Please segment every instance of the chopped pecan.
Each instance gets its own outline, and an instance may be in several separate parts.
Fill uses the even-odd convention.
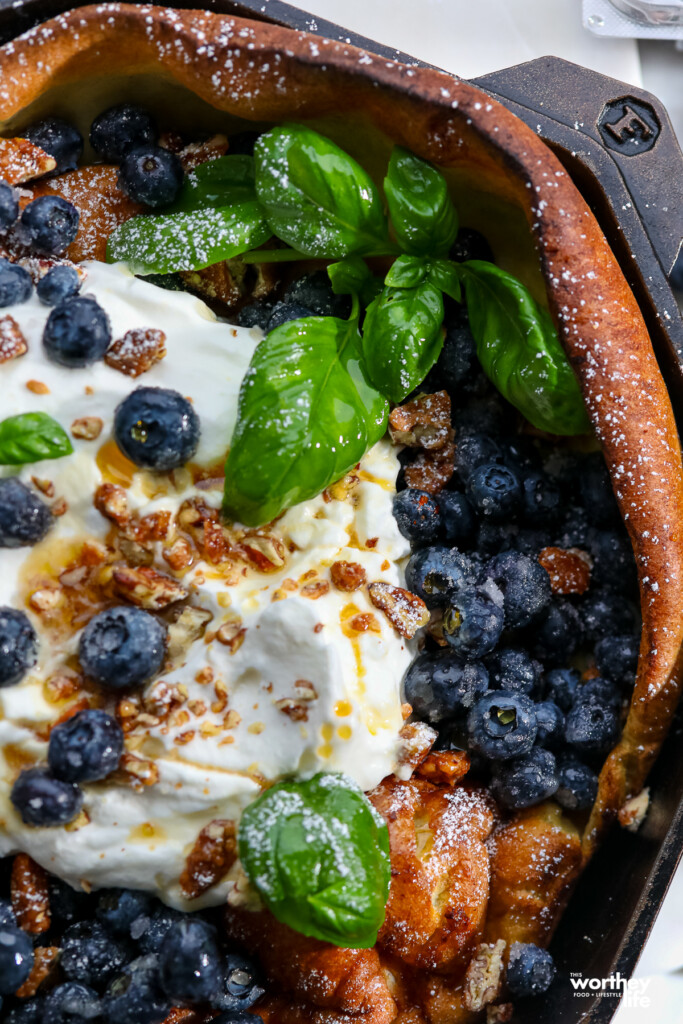
[[[431,450],[442,448],[454,439],[451,424],[451,404],[450,397],[446,391],[440,391],[433,394],[423,394],[411,401],[394,408],[389,417],[389,432],[394,443]]]
[[[328,503],[334,500],[341,501],[347,500],[353,493],[360,481],[358,473],[352,470],[343,477],[329,485],[323,492],[323,500]],[[358,465],[353,469],[358,470]]]
[[[102,431],[103,427],[103,422],[101,417],[84,417],[74,420],[71,425],[71,431],[73,436],[78,439],[91,440],[98,438]]]
[[[59,702],[73,696],[79,691],[82,681],[78,675],[70,675],[65,672],[61,672],[51,677],[45,682],[45,691],[47,700],[53,703]]]
[[[114,568],[113,575],[114,586],[118,593],[132,603],[147,610],[158,611],[173,603],[185,599],[188,595],[187,589],[179,582],[150,567],[119,566]]]
[[[228,138],[222,134],[215,134],[205,141],[189,143],[178,151],[178,156],[185,171],[190,171],[202,164],[224,155],[228,152]]]
[[[157,784],[159,780],[159,771],[158,766],[154,761],[139,757],[129,752],[124,752],[121,758],[119,766],[119,770],[135,787],[142,786],[148,787]]]
[[[397,777],[405,781],[410,777],[414,769],[426,759],[437,737],[437,732],[424,722],[406,722],[402,727],[399,734],[400,742],[398,756],[398,768],[395,773]]]
[[[366,571],[359,563],[344,561],[335,561],[330,568],[330,573],[333,584],[338,589],[347,592],[352,592],[360,588],[366,581]]]
[[[396,630],[403,636],[407,638],[413,637],[419,628],[427,624],[430,617],[429,612],[425,604],[419,597],[404,589],[384,582],[374,582],[369,585],[368,590],[371,602],[384,613]]]
[[[80,265],[68,259],[52,256],[41,256],[29,255],[17,259],[17,263],[29,272],[35,285],[53,268],[57,266],[65,266],[69,267],[75,271],[81,284],[87,279],[87,271]]]
[[[11,185],[16,185],[40,177],[56,168],[56,162],[54,158],[25,138],[0,138],[0,179]]]
[[[487,1005],[486,1010],[486,1024],[506,1024],[513,1019],[514,1005],[510,1002],[492,1005]]]
[[[34,963],[28,978],[15,993],[18,998],[25,999],[34,996],[44,981],[50,977],[55,969],[60,951],[59,947],[53,946],[39,946],[34,949]]]
[[[101,514],[120,526],[126,525],[130,517],[126,493],[123,487],[108,482],[100,485],[95,492],[94,505]]]
[[[7,315],[0,318],[0,365],[25,354],[28,349],[27,343],[19,326],[12,316]]]
[[[318,695],[315,686],[309,681],[304,679],[300,679],[295,682],[294,692],[297,699],[304,701],[312,701],[317,699]]]
[[[589,587],[591,575],[591,564],[590,555],[578,548],[565,549],[551,546],[543,549],[538,556],[538,561],[548,573],[553,593],[564,594],[583,594]]]
[[[291,698],[283,698],[274,701],[275,707],[293,721],[298,722],[303,722],[308,721],[308,708],[305,702]]]
[[[67,499],[63,497],[58,497],[51,507],[51,511],[54,516],[60,517],[68,512],[69,506]]]
[[[368,631],[381,633],[381,628],[375,615],[372,613],[358,613],[350,620],[349,625],[352,630],[359,633]]]
[[[220,643],[230,647],[232,654],[239,648],[244,640],[246,630],[242,625],[242,618],[236,613],[230,612],[217,631],[216,638]]]
[[[286,551],[283,543],[278,537],[258,534],[246,534],[242,540],[240,546],[241,553],[250,564],[259,571],[265,573],[276,571],[284,566],[286,558]]]
[[[186,898],[193,899],[205,892],[221,880],[233,865],[237,857],[237,843],[235,822],[231,820],[217,820],[211,822],[201,830],[194,845],[187,858],[185,867],[180,877],[181,888]]]
[[[151,566],[154,560],[154,551],[152,546],[141,543],[123,534],[118,537],[118,545],[120,553],[128,565],[137,566]]]
[[[466,1008],[473,1012],[480,1011],[498,997],[502,988],[504,967],[503,956],[506,944],[502,938],[493,943],[480,943],[476,949],[467,969],[464,982],[464,1001]]]
[[[48,385],[41,381],[35,379],[31,379],[26,382],[26,389],[34,394],[45,395],[51,393]]]
[[[192,643],[201,638],[204,634],[207,626],[213,617],[212,613],[204,609],[192,606],[186,606],[176,621],[169,626],[168,635],[167,654],[172,664],[184,657]]]
[[[300,592],[301,596],[305,597],[311,600],[316,600],[325,595],[329,592],[330,587],[328,581],[314,581],[306,583],[301,587]]]
[[[174,571],[181,571],[191,566],[193,560],[192,549],[188,541],[183,538],[177,538],[169,548],[164,548],[161,555]]]
[[[406,483],[409,487],[427,491],[433,494],[439,493],[451,479],[454,469],[454,463],[455,445],[450,442],[438,450],[426,451],[421,451],[415,459],[405,467],[404,474]]]
[[[455,750],[453,751],[434,751],[429,754],[417,769],[417,774],[423,778],[438,785],[444,785],[453,786],[463,777],[467,774],[470,766],[470,760],[468,754],[464,751]]]
[[[35,487],[48,497],[51,498],[55,496],[55,490],[53,482],[47,479],[32,476],[31,479]]]
[[[645,818],[649,805],[649,787],[646,787],[636,795],[627,800],[619,810],[618,815],[618,820],[621,827],[633,832],[637,831]]]
[[[63,596],[60,590],[55,588],[43,588],[33,592],[30,596],[29,603],[33,610],[44,616],[48,616],[53,613],[61,602]]]
[[[133,521],[128,532],[140,543],[165,540],[169,531],[171,519],[171,511],[165,510],[151,513]]]
[[[26,854],[20,853],[14,857],[11,874],[11,901],[14,914],[20,927],[31,934],[38,935],[49,929],[50,921],[49,893],[46,872]]]
[[[229,535],[220,523],[218,510],[205,503],[202,498],[194,498],[186,501],[181,505],[178,516],[180,526],[190,533],[202,555],[212,564],[219,564],[229,560],[232,552],[232,547]]]
[[[121,338],[114,341],[105,355],[105,363],[113,369],[131,377],[136,378],[150,369],[165,357],[166,353],[165,343],[167,338],[163,331],[153,328],[136,328],[128,331]]]

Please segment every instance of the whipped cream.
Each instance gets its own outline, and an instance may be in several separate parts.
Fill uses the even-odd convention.
[[[120,777],[84,786],[84,816],[67,828],[31,828],[23,824],[8,798],[19,766],[46,760],[46,730],[74,701],[56,699],[50,680],[75,667],[79,630],[54,627],[49,612],[35,612],[31,595],[54,584],[86,540],[103,547],[113,525],[93,507],[94,492],[104,480],[124,485],[129,507],[142,515],[167,511],[174,520],[183,502],[200,498],[208,507],[220,507],[220,481],[195,484],[187,471],[163,479],[122,465],[111,437],[114,410],[123,397],[142,384],[176,389],[194,401],[203,429],[195,462],[209,467],[224,457],[235,424],[240,383],[261,333],[220,323],[203,303],[187,294],[165,291],[135,278],[123,267],[91,263],[82,293],[94,295],[110,317],[114,339],[133,328],[154,327],[166,333],[166,357],[136,381],[101,362],[83,369],[65,369],[46,360],[40,339],[49,310],[36,299],[1,312],[16,319],[29,345],[27,354],[0,366],[3,417],[30,411],[46,411],[68,431],[74,419],[97,416],[104,422],[97,440],[75,440],[73,455],[21,468],[21,479],[51,482],[55,500],[66,499],[68,506],[43,542],[31,549],[0,550],[0,604],[26,609],[40,639],[39,663],[19,685],[0,692],[0,854],[21,850],[76,887],[123,886],[146,889],[183,909],[224,901],[240,877],[240,866],[190,904],[178,882],[201,828],[216,819],[235,820],[268,782],[284,775],[321,770],[344,771],[368,791],[396,767],[401,725],[400,682],[412,656],[408,645],[369,600],[366,587],[344,593],[330,581],[330,566],[338,560],[361,564],[369,581],[402,584],[401,565],[410,548],[396,527],[391,508],[398,463],[391,444],[382,440],[364,458],[350,488],[341,486],[289,510],[268,533],[284,546],[283,564],[266,574],[242,563],[237,573],[199,560],[180,575],[192,606],[211,616],[205,629],[141,695],[133,695],[127,751],[154,769],[154,784],[133,786]],[[157,544],[155,566],[172,576]],[[223,625],[233,641],[218,638]],[[149,705],[166,710],[150,715]],[[1,476],[16,471],[0,467]]]

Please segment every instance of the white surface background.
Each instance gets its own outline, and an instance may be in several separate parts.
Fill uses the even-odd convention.
[[[641,85],[660,97],[667,107],[679,137],[683,143],[683,52],[675,50],[674,43],[649,41],[638,44],[631,40],[598,38],[582,28],[580,4],[577,0],[289,0],[293,5],[468,79],[545,55],[558,56],[635,85]],[[678,872],[635,973],[640,978],[651,978],[645,994],[651,999],[649,1008],[620,1006],[614,1024],[676,1024],[683,1021],[683,866]]]

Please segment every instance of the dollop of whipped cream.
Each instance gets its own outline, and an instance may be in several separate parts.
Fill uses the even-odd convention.
[[[0,603],[27,610],[40,641],[39,662],[20,684],[0,691],[0,854],[22,850],[75,887],[124,886],[148,890],[184,910],[236,898],[242,876],[238,861],[222,879],[190,899],[180,881],[200,832],[213,821],[237,823],[243,809],[273,780],[285,775],[326,770],[345,772],[367,791],[396,768],[402,722],[400,684],[411,657],[409,646],[370,601],[366,585],[349,592],[334,585],[331,568],[337,561],[357,564],[369,582],[402,583],[401,565],[410,550],[391,513],[399,461],[387,440],[376,444],[353,473],[319,497],[290,509],[270,530],[210,527],[232,547],[226,560],[210,560],[182,516],[197,508],[209,519],[221,503],[222,480],[206,468],[222,461],[235,424],[239,386],[261,333],[220,323],[200,300],[135,279],[124,267],[90,263],[82,293],[95,296],[110,317],[114,340],[133,328],[155,327],[166,334],[166,357],[136,380],[101,362],[83,369],[65,369],[47,361],[40,341],[49,310],[36,299],[1,312],[14,318],[28,343],[27,353],[0,366],[4,416],[44,410],[69,432],[74,419],[98,416],[103,426],[96,440],[73,439],[73,455],[22,467],[19,477],[42,489],[59,514],[48,536],[33,549],[0,550]],[[81,677],[76,655],[79,634],[121,565],[150,563],[183,586],[186,596],[163,611],[169,626],[169,658],[164,672],[141,692],[121,695],[97,694]],[[84,786],[84,814],[65,828],[31,828],[23,824],[8,798],[19,769],[45,760],[50,725],[87,701],[116,712],[127,733],[123,769],[103,782]],[[130,391],[142,384],[176,389],[194,401],[203,429],[195,466],[164,477],[138,471],[121,457],[112,438],[113,410]],[[121,486],[130,525],[169,521],[163,540],[117,524],[96,509],[93,498],[103,482]],[[169,560],[189,551],[189,565]]]

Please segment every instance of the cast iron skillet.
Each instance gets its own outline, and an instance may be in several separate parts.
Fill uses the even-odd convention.
[[[667,279],[683,246],[683,157],[664,106],[651,94],[555,57],[545,57],[476,79],[472,83],[495,97],[539,133],[562,161],[595,214],[642,309],[681,430],[683,426],[683,321]],[[636,835],[614,828],[582,876],[551,945],[559,969],[555,983],[544,997],[517,1002],[515,1019],[522,1024],[608,1024],[619,1003],[618,979],[631,977],[683,851],[683,757],[680,750],[683,716],[678,714],[649,780],[652,800],[646,821]],[[169,7],[204,9],[266,21],[350,43],[403,63],[422,65],[420,61],[276,0],[163,0]],[[90,2],[75,0],[0,0],[0,45],[56,14]],[[615,979],[613,991],[575,995],[571,977]]]

